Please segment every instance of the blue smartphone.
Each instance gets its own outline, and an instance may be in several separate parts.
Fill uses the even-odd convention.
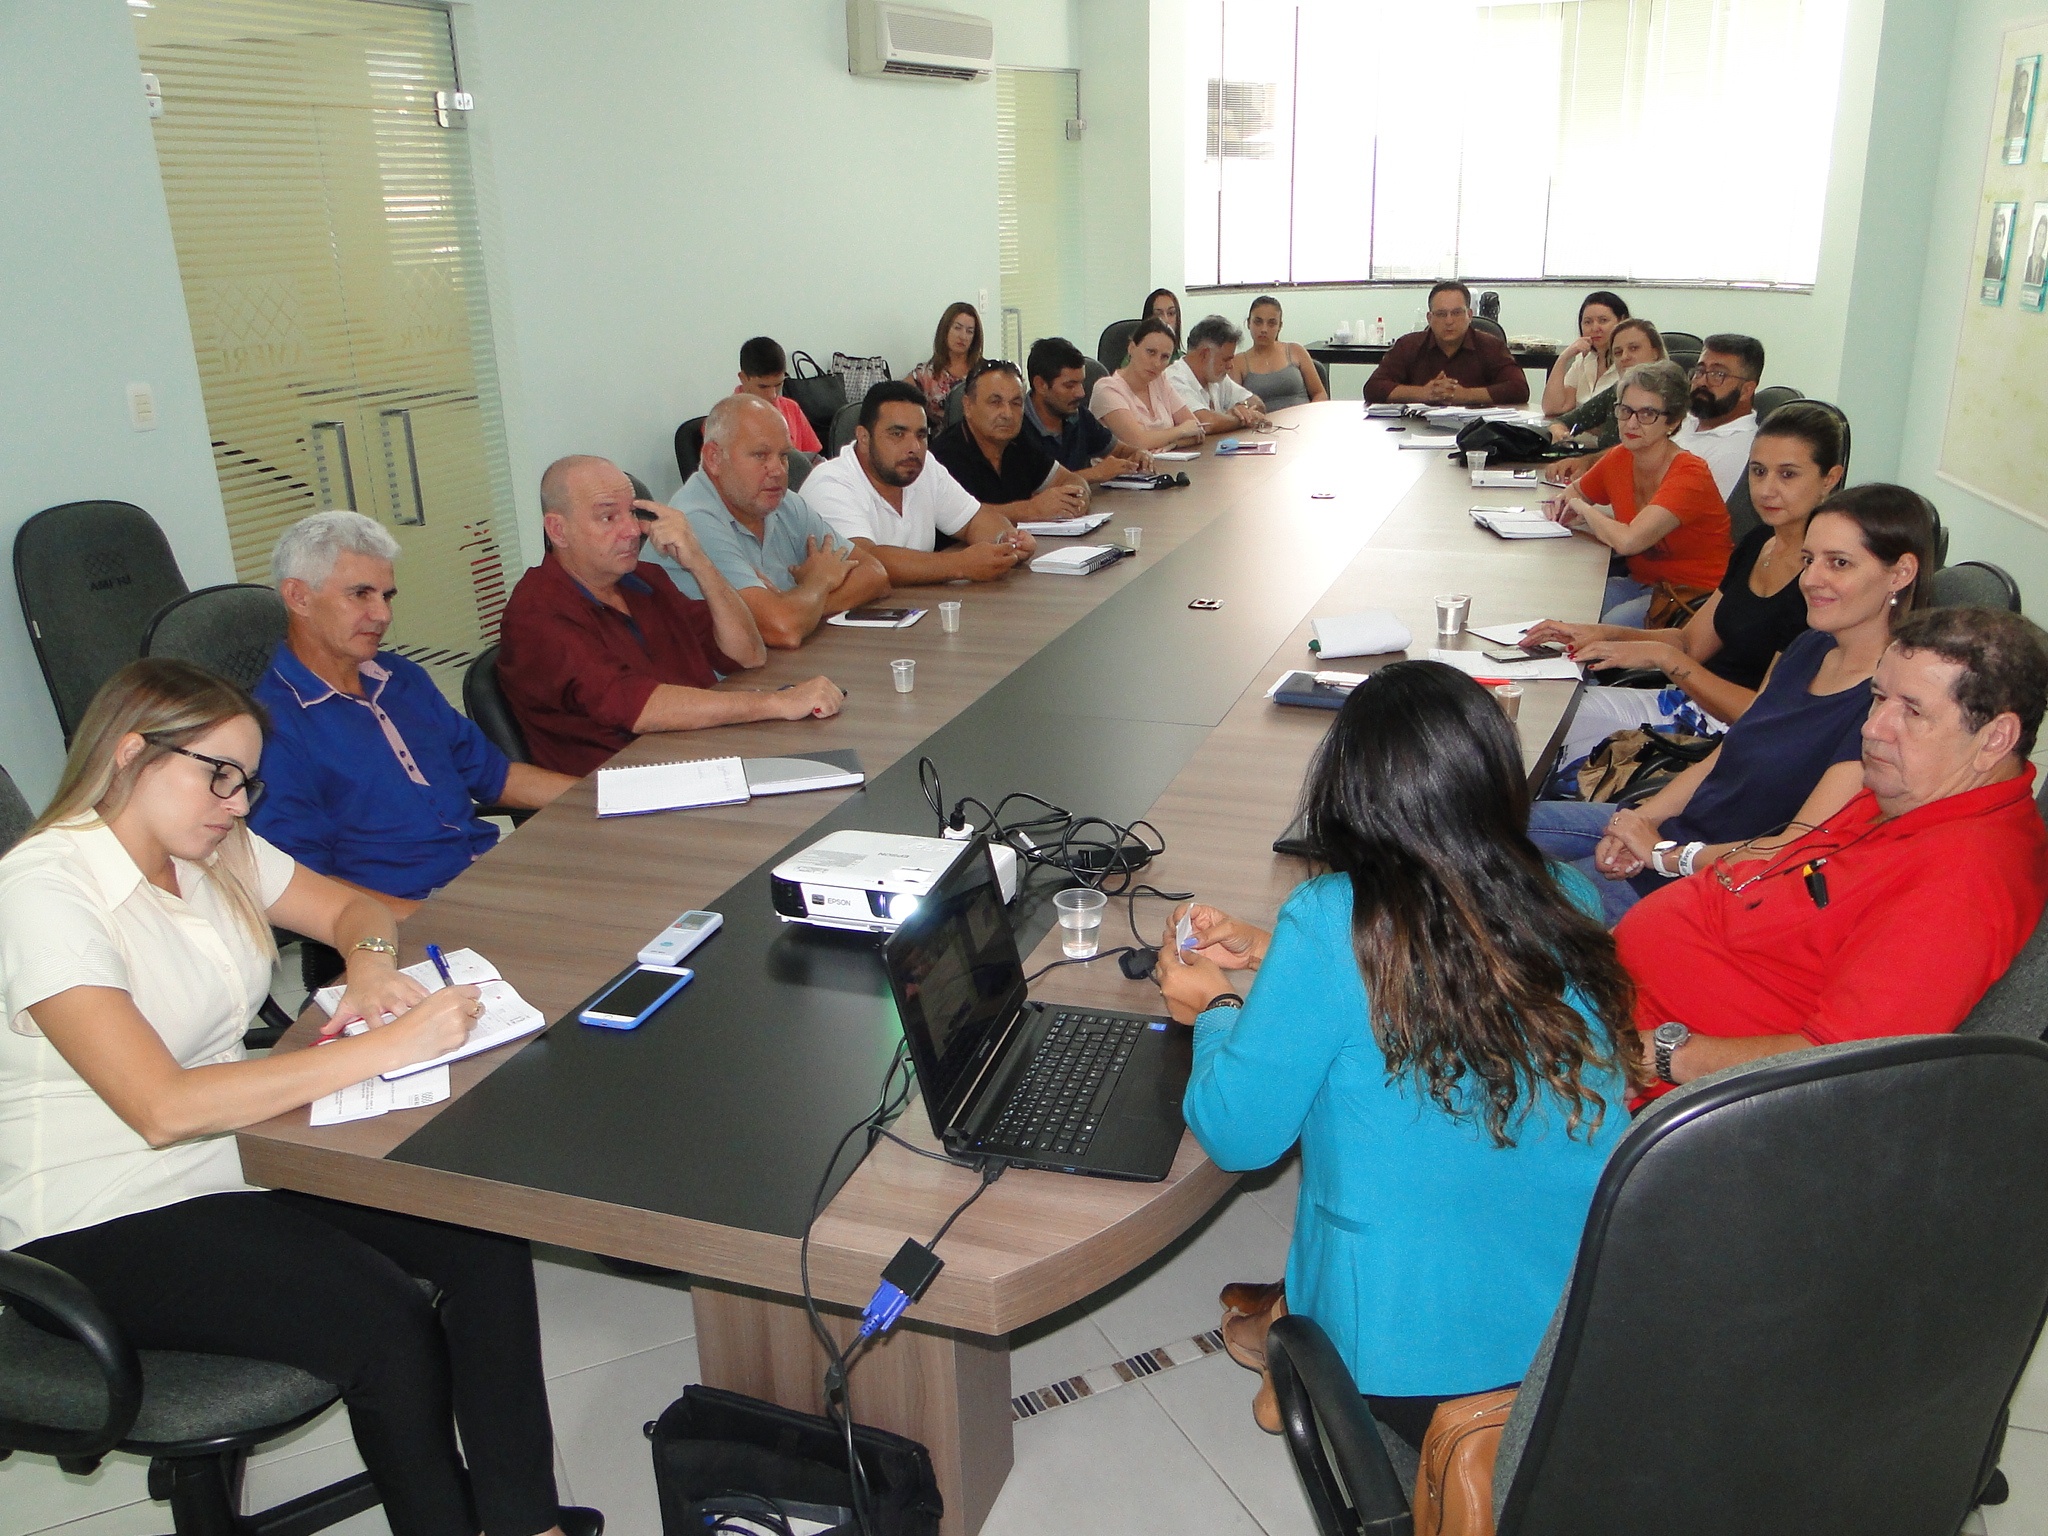
[[[613,984],[583,1008],[578,1017],[584,1024],[619,1030],[636,1029],[694,978],[694,971],[683,967],[639,965]]]

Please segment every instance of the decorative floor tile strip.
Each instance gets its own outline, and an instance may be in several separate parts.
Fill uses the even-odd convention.
[[[1025,1419],[1074,1401],[1105,1392],[1125,1384],[1221,1351],[1224,1346],[1220,1332],[1214,1330],[1162,1346],[1015,1396],[1011,1401],[1013,1421]]]

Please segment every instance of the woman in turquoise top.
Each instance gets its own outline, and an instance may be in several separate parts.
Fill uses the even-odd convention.
[[[1631,1022],[1632,989],[1603,927],[1591,882],[1541,856],[1527,838],[1528,792],[1515,732],[1484,688],[1443,663],[1410,660],[1380,668],[1344,704],[1312,767],[1305,795],[1306,834],[1330,872],[1295,889],[1270,935],[1209,908],[1193,908],[1196,943],[1183,955],[1164,943],[1157,975],[1173,1017],[1195,1023],[1194,1071],[1183,1103],[1186,1121],[1207,1153],[1225,1170],[1263,1169],[1300,1142],[1303,1180],[1286,1276],[1288,1307],[1323,1326],[1381,1419],[1416,1441],[1437,1401],[1520,1382],[1563,1290],[1602,1165],[1625,1131],[1629,1073],[1642,1074]],[[1235,984],[1249,970],[1255,983],[1239,1005]]]

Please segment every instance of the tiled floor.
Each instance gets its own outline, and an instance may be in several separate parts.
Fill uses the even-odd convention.
[[[1254,1378],[1222,1356],[1213,1356],[1022,1421],[1015,1428],[1016,1465],[984,1529],[988,1536],[1042,1536],[1049,1531],[1187,1536],[1311,1536],[1312,1524],[1281,1441],[1258,1432],[1248,1414]],[[690,1293],[679,1282],[626,1279],[579,1255],[545,1251],[536,1266],[544,1324],[544,1359],[558,1440],[558,1477],[565,1500],[604,1508],[613,1536],[658,1536],[650,1454],[640,1429],[697,1376]],[[1292,1169],[1251,1179],[1209,1219],[1151,1265],[1083,1306],[1048,1319],[1014,1341],[1012,1386],[1019,1392],[1215,1326],[1215,1292],[1225,1280],[1278,1274],[1285,1255],[1296,1185]],[[40,1458],[18,1456],[0,1463],[0,1536],[153,1536],[169,1526],[165,1508],[146,1501],[139,1461],[115,1457],[90,1478],[71,1478]],[[2021,1386],[2003,1465],[2014,1491],[2010,1503],[1980,1512],[1987,1536],[2038,1536],[2048,1529],[2048,1350]],[[260,1508],[345,1475],[359,1466],[339,1412],[266,1450],[250,1471],[251,1497]],[[373,1510],[335,1529],[343,1536],[387,1536],[382,1513]]]

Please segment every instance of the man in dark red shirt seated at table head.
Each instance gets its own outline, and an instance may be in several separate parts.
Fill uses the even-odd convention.
[[[548,552],[517,584],[502,616],[498,678],[537,765],[581,776],[601,765],[640,733],[693,729],[760,719],[822,717],[838,713],[843,694],[823,676],[776,691],[712,691],[720,676],[763,665],[768,654],[750,611],[704,552],[685,514],[650,500],[636,500],[629,478],[607,459],[580,455],[557,460],[543,475],[541,495]],[[691,574],[705,594],[703,602],[681,594],[661,567],[640,559],[643,536]]]
[[[1470,289],[1460,281],[1442,281],[1429,290],[1426,329],[1402,337],[1390,347],[1364,388],[1368,403],[1407,403],[1482,407],[1526,404],[1530,396],[1526,375],[1500,338],[1472,326]]]
[[[2048,901],[2048,830],[2033,800],[2034,771],[2028,762],[2048,700],[2048,637],[2017,614],[1978,608],[1937,608],[1902,618],[1871,682],[1873,704],[1863,730],[1864,789],[1824,825],[1763,858],[1729,859],[1646,898],[1621,921],[1615,935],[1621,958],[1638,985],[1637,1019],[1646,1058],[1665,1087],[1756,1058],[1839,1041],[1954,1030],[2027,943]]]

